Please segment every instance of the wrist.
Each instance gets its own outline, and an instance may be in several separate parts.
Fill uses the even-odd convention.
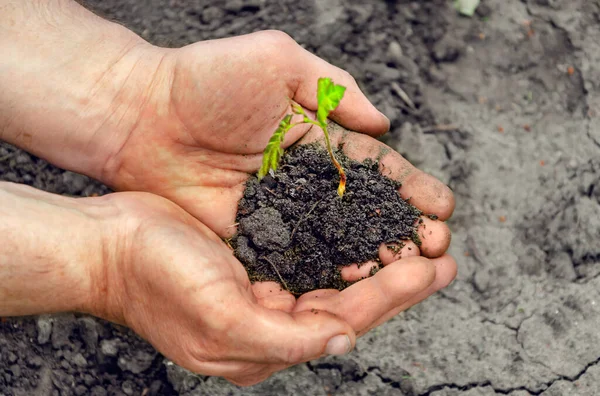
[[[0,47],[4,55],[0,58],[0,109],[0,138],[24,149],[61,167],[99,178],[106,161],[127,138],[129,132],[137,122],[151,83],[165,50],[153,46],[122,26],[103,20],[71,0],[25,1],[10,1],[0,15]]]
[[[0,224],[0,237],[3,248],[0,252],[0,316],[14,316],[67,311],[90,312],[93,308],[94,292],[97,287],[97,273],[101,272],[105,262],[103,239],[104,230],[100,221],[89,213],[89,209],[84,209],[80,200],[49,194],[25,186],[1,182],[0,187],[0,214],[3,220]]]

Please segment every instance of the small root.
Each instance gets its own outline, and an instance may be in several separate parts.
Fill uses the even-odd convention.
[[[271,265],[274,271],[275,271],[283,285],[286,290],[286,291],[290,292],[290,291],[286,283],[276,267],[273,262],[272,262],[267,258],[263,256],[262,259],[263,259]]]

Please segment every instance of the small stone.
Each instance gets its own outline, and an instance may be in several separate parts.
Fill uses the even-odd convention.
[[[95,378],[91,375],[86,373],[83,379],[83,380],[86,386],[90,387],[91,386],[95,385],[97,382]]]
[[[127,380],[125,381],[124,381],[121,387],[122,391],[127,395],[133,395],[135,387],[132,381],[128,380]]]
[[[129,371],[135,374],[139,374],[145,371],[150,368],[153,362],[157,352],[152,353],[140,350],[133,352],[133,355],[127,356],[128,357],[123,356],[118,359],[118,364],[121,369],[125,371]]]
[[[83,385],[78,385],[75,389],[75,394],[78,396],[82,396],[88,394],[89,391],[87,387]]]
[[[37,320],[37,325],[38,335],[37,340],[38,344],[43,345],[47,343],[50,339],[52,331],[52,321],[51,317],[45,315],[41,315]]]
[[[80,353],[78,353],[74,355],[71,360],[72,363],[79,367],[86,367],[87,365],[87,361],[84,356]]]
[[[117,339],[114,339],[110,340],[103,340],[100,344],[100,348],[102,353],[107,356],[113,356],[113,357],[117,355],[119,348],[118,343],[119,345],[119,340]]]
[[[391,41],[388,46],[387,55],[387,61],[396,65],[400,65],[402,63],[403,57],[403,52],[400,44],[396,41]]]
[[[31,161],[31,159],[29,156],[29,155],[22,153],[17,156],[15,160],[17,164],[23,164],[27,163]]]
[[[15,353],[11,352],[9,352],[7,361],[12,364],[17,362],[18,358],[18,357]]]

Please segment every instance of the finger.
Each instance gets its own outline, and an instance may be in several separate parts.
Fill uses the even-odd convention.
[[[438,220],[433,220],[426,216],[422,216],[417,227],[417,234],[421,243],[420,247],[420,251],[423,256],[430,258],[436,258],[441,256],[445,253],[449,246],[451,241],[451,233],[448,226],[445,223]]]
[[[369,326],[359,332],[358,335],[361,336],[372,329],[386,322],[401,312],[406,310],[424,300],[436,292],[448,286],[454,279],[457,273],[457,265],[455,260],[449,255],[444,255],[444,256],[431,260],[435,264],[436,270],[436,276],[435,280],[431,285],[421,292],[417,294],[403,304],[389,311]]]
[[[334,296],[340,293],[340,290],[334,289],[318,289],[313,291],[305,293],[301,297],[304,301],[306,304],[306,300],[310,300],[313,299],[318,301],[320,299],[326,299],[330,297]]]
[[[432,176],[417,169],[398,153],[389,147],[377,140],[361,134],[347,131],[339,125],[331,123],[329,129],[332,143],[334,147],[341,146],[345,155],[356,161],[362,162],[368,159],[379,162],[380,172],[385,176],[402,184],[399,190],[400,195],[427,215],[436,215],[441,220],[446,220],[451,216],[455,206],[454,196],[450,188]],[[302,140],[302,144],[308,144],[322,139],[322,133],[316,128],[312,128]]]
[[[349,323],[355,331],[359,331],[369,326],[383,315],[398,306],[403,304],[417,294],[421,292],[435,281],[435,267],[430,260],[419,256],[415,257],[409,257],[386,266],[373,276],[356,283],[337,294],[327,298],[317,299],[304,299],[302,295],[296,302],[295,312],[313,309],[324,310],[330,312]]]
[[[379,263],[373,261],[369,261],[360,265],[356,264],[352,264],[348,266],[344,266],[340,268],[340,272],[343,280],[350,282],[354,282],[359,280],[370,276],[373,270],[379,268]]]
[[[252,290],[259,304],[268,309],[277,310],[285,312],[291,312],[295,305],[296,299],[290,292],[283,290],[278,283],[269,281],[271,282],[257,282],[252,285]]]
[[[449,187],[444,184],[434,177],[421,171],[417,171],[406,176],[399,191],[400,195],[422,211],[423,213],[436,215],[442,222],[451,217],[455,207],[455,202],[453,194]],[[388,158],[383,158],[381,163],[384,165],[394,161],[399,154],[394,155],[390,154]]]
[[[379,250],[379,257],[381,261],[384,266],[392,263],[402,258],[412,257],[420,255],[420,250],[418,246],[412,241],[403,241],[399,244],[397,243],[381,244]]]
[[[274,310],[267,309],[257,304],[249,304],[245,306],[235,304],[232,299],[231,305],[236,308],[230,312],[228,328],[224,335],[226,339],[222,344],[228,346],[221,360],[240,360],[259,363],[291,365],[317,358],[324,354],[347,354],[355,344],[354,332],[351,326],[330,313],[314,310],[289,314]]]
[[[390,127],[390,121],[383,113],[379,112],[361,91],[353,77],[347,72],[337,67],[332,65],[297,45],[295,48],[296,52],[293,56],[288,57],[292,64],[293,73],[289,74],[288,83],[294,92],[293,99],[310,110],[317,110],[317,82],[320,77],[330,77],[335,84],[346,86],[345,94],[338,107],[329,117],[349,129],[375,136],[379,136],[387,132]]]

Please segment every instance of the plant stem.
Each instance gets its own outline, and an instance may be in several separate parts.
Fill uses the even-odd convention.
[[[327,150],[331,159],[339,174],[340,180],[337,191],[340,198],[344,195],[345,191],[347,178],[344,170],[340,163],[336,159],[332,149],[330,140],[326,124],[321,124],[320,122],[310,119],[302,107],[298,105],[292,105],[293,109],[295,113],[303,116],[304,118],[303,122],[312,124],[320,127],[324,133],[326,144]],[[297,123],[292,125],[295,126],[301,123]]]
[[[334,165],[338,171],[340,178],[340,180],[337,191],[339,196],[343,197],[345,191],[346,181],[346,175],[342,167],[337,160],[334,155],[331,145],[329,136],[325,126],[320,125],[325,135],[326,144],[328,152]]]

